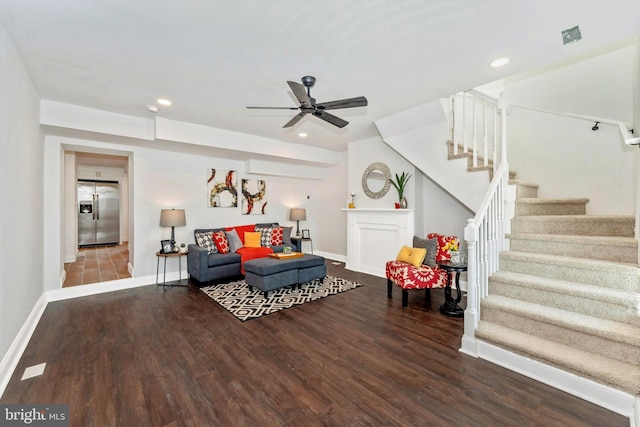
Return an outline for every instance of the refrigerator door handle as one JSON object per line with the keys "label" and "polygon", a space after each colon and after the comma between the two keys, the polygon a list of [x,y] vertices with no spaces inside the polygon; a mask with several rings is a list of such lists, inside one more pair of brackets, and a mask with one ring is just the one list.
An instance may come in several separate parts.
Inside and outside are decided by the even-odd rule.
{"label": "refrigerator door handle", "polygon": [[96,220],[96,194],[92,194],[92,220]]}
{"label": "refrigerator door handle", "polygon": [[96,202],[94,208],[95,213],[96,211],[96,220],[99,220],[99,194],[96,194]]}

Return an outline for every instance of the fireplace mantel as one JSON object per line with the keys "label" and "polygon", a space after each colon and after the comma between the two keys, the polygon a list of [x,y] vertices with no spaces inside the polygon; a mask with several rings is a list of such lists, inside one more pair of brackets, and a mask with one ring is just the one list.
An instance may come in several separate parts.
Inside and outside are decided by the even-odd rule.
{"label": "fireplace mantel", "polygon": [[395,259],[400,249],[404,245],[411,246],[415,228],[415,215],[413,209],[374,209],[359,208],[355,209],[342,209],[347,215],[347,259],[346,268],[351,270],[365,273],[385,278],[385,265],[387,261]]}

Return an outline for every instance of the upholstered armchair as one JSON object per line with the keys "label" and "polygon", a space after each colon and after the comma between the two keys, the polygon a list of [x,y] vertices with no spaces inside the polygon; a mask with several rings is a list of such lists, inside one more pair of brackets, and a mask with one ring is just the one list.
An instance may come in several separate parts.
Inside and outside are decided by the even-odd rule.
{"label": "upholstered armchair", "polygon": [[435,288],[442,288],[446,287],[448,273],[437,266],[438,262],[446,261],[450,260],[450,253],[447,248],[447,243],[453,240],[457,241],[457,236],[447,236],[434,233],[427,234],[427,239],[421,239],[414,236],[413,247],[425,247],[427,251],[425,259],[421,265],[417,266],[407,262],[395,260],[386,262],[386,272],[388,291],[388,298],[392,298],[392,289],[394,283],[402,289],[402,307],[408,306],[408,291],[415,289],[425,289],[425,298],[430,299],[430,289]]}

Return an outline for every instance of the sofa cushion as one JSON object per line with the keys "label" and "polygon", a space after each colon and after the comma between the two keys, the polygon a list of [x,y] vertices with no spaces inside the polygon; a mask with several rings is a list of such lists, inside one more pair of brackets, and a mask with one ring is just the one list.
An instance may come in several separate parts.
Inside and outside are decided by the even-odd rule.
{"label": "sofa cushion", "polygon": [[420,267],[426,255],[427,250],[423,248],[411,248],[407,246],[403,246],[397,256],[396,261],[406,262],[416,267]]}
{"label": "sofa cushion", "polygon": [[283,227],[273,227],[272,229],[271,240],[271,245],[269,246],[278,246],[283,244]]}
{"label": "sofa cushion", "polygon": [[236,253],[230,253],[224,254],[216,253],[208,255],[207,264],[208,267],[215,267],[232,264],[239,264],[241,261],[241,256]]}
{"label": "sofa cushion", "polygon": [[438,247],[438,238],[424,239],[414,235],[413,240],[413,247],[420,248],[425,248],[427,251],[423,264],[432,267],[437,267],[436,259]]}
{"label": "sofa cushion", "polygon": [[245,237],[244,235],[245,243],[244,247],[249,247],[254,248],[262,246],[260,245],[261,233],[259,232],[245,232]]}
{"label": "sofa cushion", "polygon": [[213,239],[215,243],[217,249],[219,253],[223,254],[227,254],[229,251],[229,247],[225,231],[223,230],[219,230],[221,231],[214,232],[213,235]]}
{"label": "sofa cushion", "polygon": [[235,228],[230,231],[225,231],[229,247],[230,252],[234,253],[239,249],[243,247],[243,243],[238,235],[238,234]]}
{"label": "sofa cushion", "polygon": [[213,239],[211,232],[195,232],[194,235],[197,245],[202,248],[208,251],[209,254],[218,252]]}
{"label": "sofa cushion", "polygon": [[265,247],[269,247],[271,246],[271,242],[272,228],[270,227],[260,227],[256,226],[254,230],[261,233],[261,246]]}

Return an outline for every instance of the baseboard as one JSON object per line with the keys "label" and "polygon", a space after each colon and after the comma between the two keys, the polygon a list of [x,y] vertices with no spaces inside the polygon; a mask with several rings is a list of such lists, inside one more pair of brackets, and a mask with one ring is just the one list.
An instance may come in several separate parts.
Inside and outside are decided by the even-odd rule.
{"label": "baseboard", "polygon": [[[127,289],[155,284],[155,276],[144,276],[142,277],[122,279],[79,286],[75,286],[48,291],[46,293],[47,301],[51,302],[87,296]],[[171,281],[178,280],[179,275],[177,271],[173,273],[167,273],[167,281]],[[181,278],[189,277],[184,271]]]}
{"label": "baseboard", "polygon": [[45,294],[43,293],[34,305],[29,315],[0,363],[0,397],[2,396],[18,364],[47,305],[47,299]]}
{"label": "baseboard", "polygon": [[637,402],[637,398],[629,394],[578,376],[562,370],[508,351],[480,340],[476,340],[477,353],[478,357],[558,389],[629,418],[631,427],[639,426]]}
{"label": "baseboard", "polygon": [[314,251],[314,254],[317,255],[321,256],[327,259],[338,261],[344,263],[346,263],[346,256],[327,252],[319,251]]}
{"label": "baseboard", "polygon": [[66,270],[63,269],[60,275],[60,283],[59,281],[60,288],[62,288],[66,279]]}
{"label": "baseboard", "polygon": [[133,265],[129,262],[127,265],[128,271],[131,277],[135,277],[134,273],[134,269]]}

